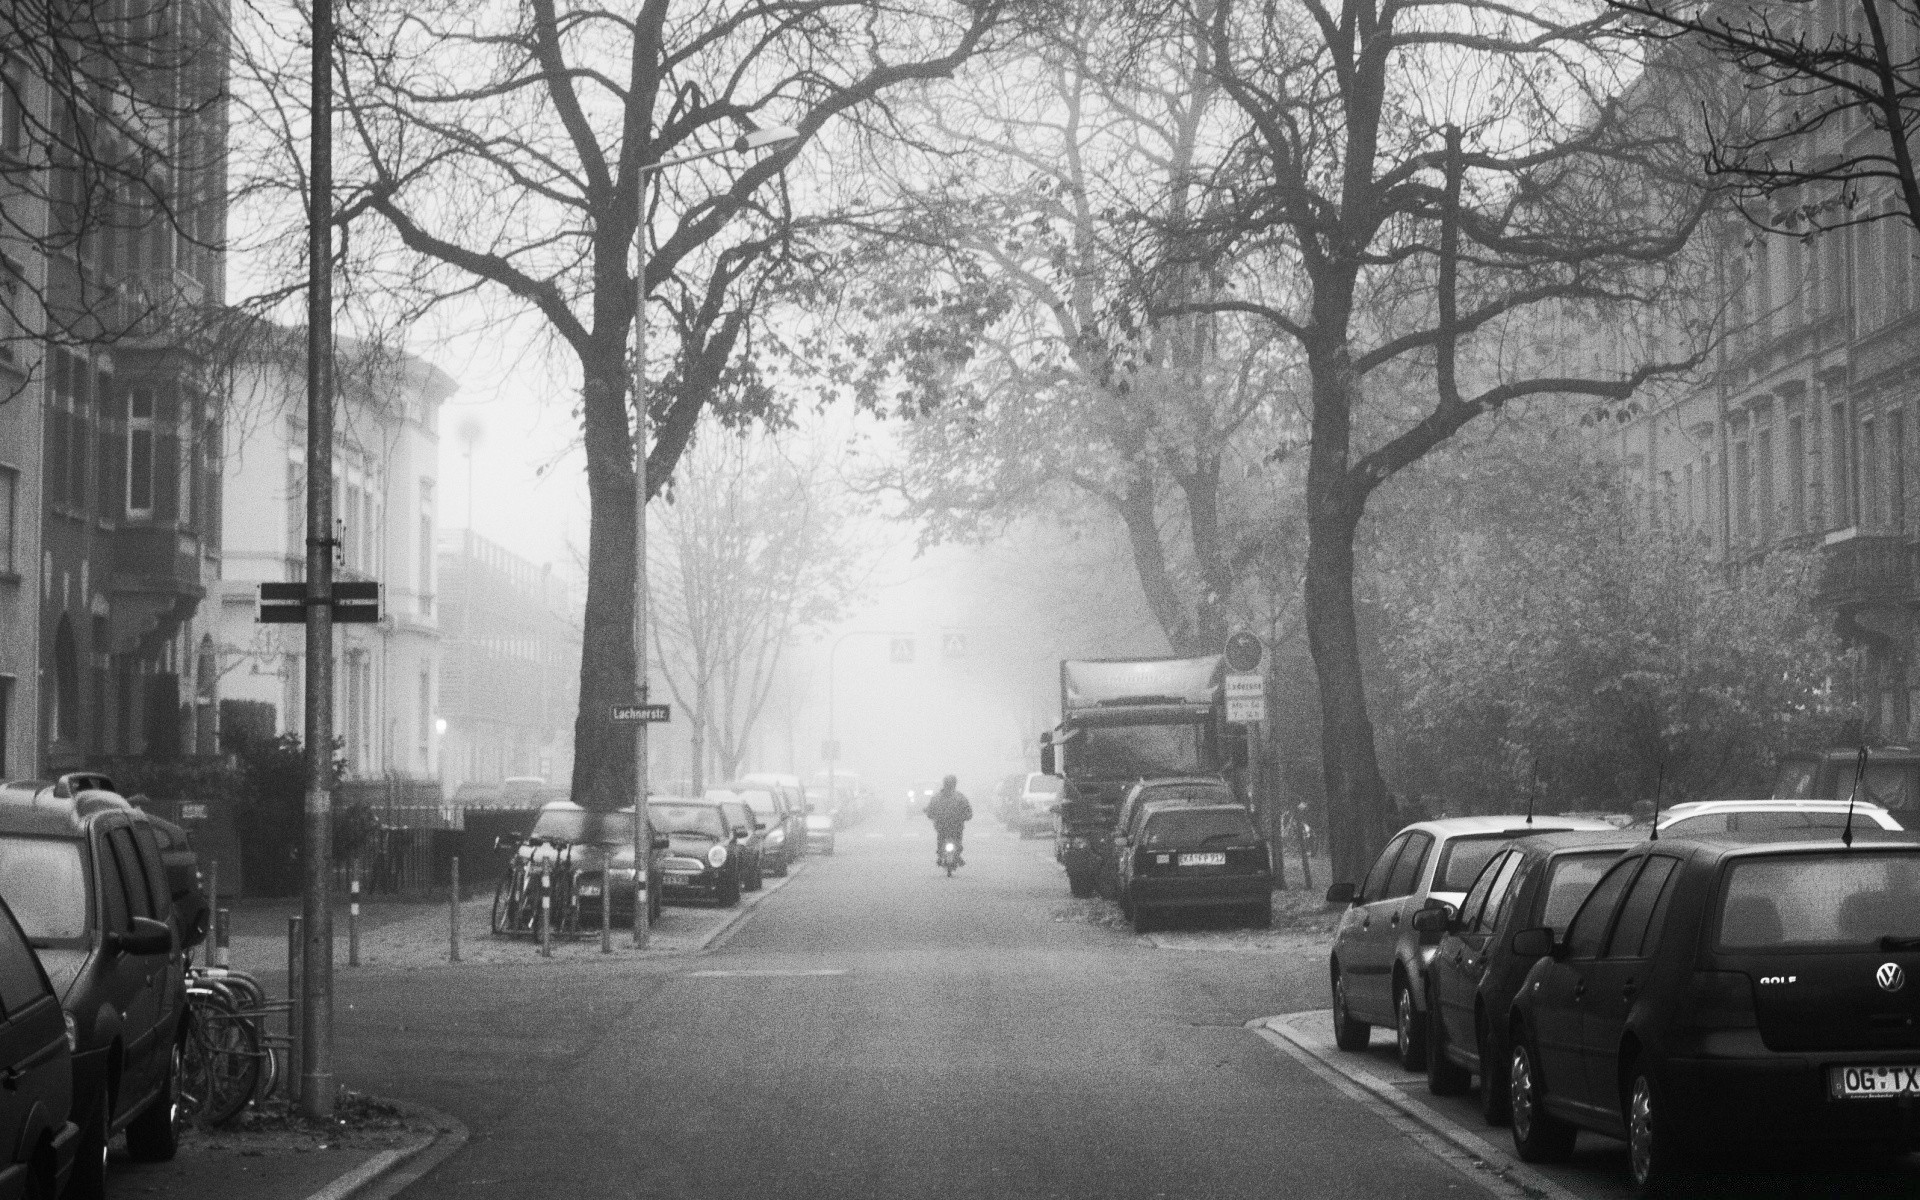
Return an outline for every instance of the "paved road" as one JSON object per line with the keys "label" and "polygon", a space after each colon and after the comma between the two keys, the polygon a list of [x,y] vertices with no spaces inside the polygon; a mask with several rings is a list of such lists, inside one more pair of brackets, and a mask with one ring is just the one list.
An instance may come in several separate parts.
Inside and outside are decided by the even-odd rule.
{"label": "paved road", "polygon": [[1241,1026],[1254,1017],[1321,1005],[1319,973],[1266,955],[1157,951],[1123,931],[1054,917],[1071,905],[1045,845],[982,829],[971,841],[968,866],[950,881],[936,871],[923,825],[844,830],[839,855],[817,860],[710,954],[676,960],[372,970],[340,977],[340,1077],[454,1112],[473,1129],[473,1142],[406,1195],[467,1200],[480,1188],[581,1197],[1259,1197],[1394,1198],[1480,1195],[1478,1186]]}

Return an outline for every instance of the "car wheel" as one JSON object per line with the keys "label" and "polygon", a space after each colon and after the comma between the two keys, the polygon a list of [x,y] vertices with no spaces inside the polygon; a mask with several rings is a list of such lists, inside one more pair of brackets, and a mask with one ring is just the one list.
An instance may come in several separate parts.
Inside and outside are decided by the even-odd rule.
{"label": "car wheel", "polygon": [[180,1039],[176,1037],[173,1042],[160,1092],[126,1129],[128,1153],[139,1162],[165,1162],[174,1158],[178,1150],[180,1129],[183,1119],[180,1090],[183,1052]]}
{"label": "car wheel", "polygon": [[1509,1092],[1509,1072],[1501,1067],[1508,1061],[1502,1044],[1482,1014],[1476,1021],[1479,1060],[1480,1104],[1483,1118],[1488,1125],[1496,1127],[1507,1124],[1510,1118]]}
{"label": "car wheel", "polygon": [[762,889],[764,884],[762,864],[757,857],[748,872],[744,887],[748,891],[757,891]]}
{"label": "car wheel", "polygon": [[777,878],[784,877],[788,874],[789,863],[787,857],[783,854],[775,860],[773,868],[767,873]]}
{"label": "car wheel", "polygon": [[1630,1075],[1626,1107],[1630,1175],[1636,1188],[1643,1195],[1657,1196],[1682,1194],[1681,1181],[1687,1172],[1687,1156],[1685,1144],[1673,1128],[1673,1112],[1663,1101],[1663,1094],[1649,1070],[1636,1063]]}
{"label": "car wheel", "polygon": [[1509,1064],[1509,1091],[1511,1107],[1511,1132],[1516,1152],[1523,1161],[1531,1163],[1565,1162],[1572,1154],[1577,1133],[1574,1126],[1544,1111],[1541,1102],[1543,1094],[1534,1058],[1523,1037],[1517,1037],[1512,1049]]}
{"label": "car wheel", "polygon": [[1427,1027],[1425,1019],[1413,1000],[1413,991],[1408,981],[1403,978],[1395,985],[1395,1028],[1397,1057],[1403,1068],[1410,1071],[1424,1071],[1427,1061]]}
{"label": "car wheel", "polygon": [[497,936],[506,930],[509,880],[504,878],[498,883],[491,913],[491,932]]}
{"label": "car wheel", "polygon": [[110,1111],[109,1095],[103,1088],[95,1098],[81,1131],[69,1180],[64,1196],[66,1200],[105,1200]]}
{"label": "car wheel", "polygon": [[1429,1092],[1437,1096],[1450,1096],[1464,1094],[1471,1085],[1472,1077],[1469,1071],[1452,1060],[1446,1052],[1446,1033],[1440,1004],[1432,988],[1429,988],[1427,1010],[1429,1032],[1427,1042],[1427,1077]]}
{"label": "car wheel", "polygon": [[1096,894],[1096,884],[1094,879],[1085,872],[1068,872],[1068,878],[1070,893],[1074,898],[1090,898]]}
{"label": "car wheel", "polygon": [[1333,980],[1332,1013],[1336,1045],[1342,1051],[1363,1051],[1368,1047],[1371,1035],[1371,1026],[1352,1017],[1349,1009],[1346,984],[1344,975],[1336,966]]}

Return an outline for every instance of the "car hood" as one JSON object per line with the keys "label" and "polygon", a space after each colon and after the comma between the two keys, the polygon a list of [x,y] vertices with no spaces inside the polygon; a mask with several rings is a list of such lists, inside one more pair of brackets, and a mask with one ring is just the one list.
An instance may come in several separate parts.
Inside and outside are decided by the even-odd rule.
{"label": "car hood", "polygon": [[38,955],[52,985],[55,994],[60,997],[63,1007],[68,1006],[69,994],[93,953],[90,947],[55,946],[38,949]]}
{"label": "car hood", "polygon": [[669,853],[704,858],[711,847],[717,844],[724,844],[723,840],[715,835],[674,833],[669,835]]}

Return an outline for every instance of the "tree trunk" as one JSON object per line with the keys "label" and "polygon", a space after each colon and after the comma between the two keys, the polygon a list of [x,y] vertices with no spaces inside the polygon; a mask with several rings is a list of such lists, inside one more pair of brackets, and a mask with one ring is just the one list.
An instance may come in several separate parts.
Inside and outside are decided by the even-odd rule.
{"label": "tree trunk", "polygon": [[583,620],[578,709],[576,713],[571,798],[589,811],[612,812],[634,802],[634,737],[629,726],[614,724],[610,718],[611,705],[637,701],[634,641],[635,518],[633,436],[627,413],[624,346],[616,342],[611,349],[602,347],[584,360],[583,425],[590,504],[587,593]]}
{"label": "tree trunk", "polygon": [[1201,653],[1192,618],[1174,584],[1161,539],[1151,480],[1141,478],[1133,481],[1115,506],[1127,529],[1137,575],[1149,607],[1175,654]]}
{"label": "tree trunk", "polygon": [[[691,790],[696,797],[703,796],[706,789],[707,737],[709,700],[709,691],[706,680],[702,678],[696,681],[695,711],[693,715],[693,734],[690,772]],[[726,778],[731,779],[733,775],[730,769]]]}

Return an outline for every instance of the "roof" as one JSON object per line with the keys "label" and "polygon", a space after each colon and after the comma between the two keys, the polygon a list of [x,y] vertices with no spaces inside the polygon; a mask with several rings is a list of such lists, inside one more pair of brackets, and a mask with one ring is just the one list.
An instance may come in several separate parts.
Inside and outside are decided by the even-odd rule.
{"label": "roof", "polygon": [[[1761,854],[1843,852],[1848,849],[1832,829],[1820,831],[1824,836],[1809,838],[1800,830],[1777,831],[1743,834],[1701,834],[1672,839],[1661,839],[1651,844],[1692,850],[1698,855],[1719,858],[1734,856],[1746,852]],[[1876,848],[1901,848],[1920,852],[1920,831],[1888,830],[1870,827],[1853,831],[1853,849],[1857,851],[1867,843]]]}
{"label": "roof", "polygon": [[1627,850],[1649,839],[1644,831],[1629,832],[1617,829],[1606,831],[1582,829],[1530,835],[1514,839],[1526,852],[1547,855],[1574,850]]}
{"label": "roof", "polygon": [[1187,800],[1170,799],[1163,801],[1147,801],[1140,810],[1150,816],[1158,813],[1176,811],[1185,813],[1219,811],[1228,811],[1251,815],[1250,806],[1236,802],[1228,803],[1197,803]]}
{"label": "roof", "polygon": [[77,774],[62,777],[59,781],[22,780],[0,783],[0,832],[53,837],[74,837],[79,835],[88,819],[103,811],[138,812],[124,797],[97,785],[110,782],[103,776]]}
{"label": "roof", "polygon": [[[1767,798],[1744,800],[1737,799],[1682,802],[1663,809],[1660,814],[1663,825],[1669,817],[1679,817],[1718,812],[1810,811],[1815,812],[1845,812],[1849,806],[1848,800],[1817,799]],[[1856,800],[1851,803],[1855,810],[1873,809],[1883,812],[1887,811],[1883,805],[1868,800]]]}
{"label": "roof", "polygon": [[1593,818],[1535,815],[1530,825],[1525,814],[1455,817],[1415,822],[1398,831],[1418,830],[1429,833],[1442,840],[1460,837],[1503,833],[1513,837],[1529,836],[1538,833],[1578,830],[1618,832],[1616,827],[1607,822]]}
{"label": "roof", "polygon": [[1229,787],[1225,780],[1218,776],[1192,775],[1163,777],[1137,780],[1135,786],[1150,788],[1166,786],[1193,786],[1208,785],[1216,787]]}
{"label": "roof", "polygon": [[[1853,764],[1859,754],[1860,746],[1816,750],[1808,749],[1787,751],[1779,755],[1780,761],[1820,761]],[[1867,747],[1870,763],[1883,761],[1898,762],[1910,762],[1920,759],[1920,750],[1902,745]]]}

